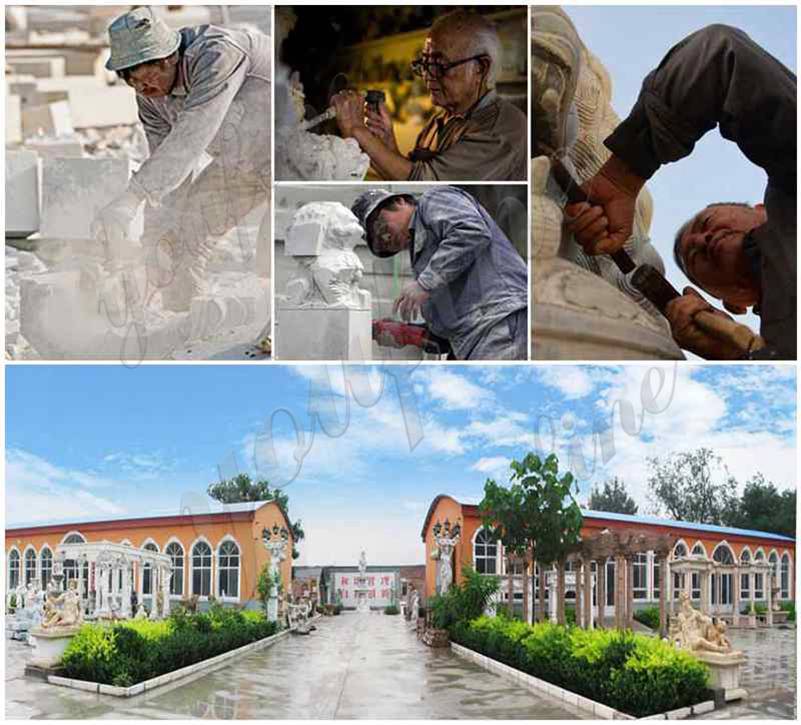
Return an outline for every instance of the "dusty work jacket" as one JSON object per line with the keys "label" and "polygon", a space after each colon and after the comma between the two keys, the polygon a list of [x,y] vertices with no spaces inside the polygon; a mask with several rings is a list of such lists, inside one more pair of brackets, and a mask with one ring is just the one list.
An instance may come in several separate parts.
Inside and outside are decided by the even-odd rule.
{"label": "dusty work jacket", "polygon": [[439,114],[433,117],[418,136],[415,146],[409,157],[414,163],[409,180],[422,181],[521,180],[525,180],[528,166],[526,157],[528,132],[526,115],[512,104],[501,98],[492,90],[487,93],[464,115]]}
{"label": "dusty work jacket", "polygon": [[458,359],[466,359],[477,342],[495,325],[513,313],[527,307],[527,266],[510,241],[482,206],[467,192],[451,186],[442,186],[423,193],[417,200],[417,205],[409,224],[411,235],[410,251],[413,273],[420,286],[431,293],[422,310],[422,314],[432,332],[449,340]]}
{"label": "dusty work jacket", "polygon": [[747,158],[767,172],[768,183],[764,198],[768,221],[750,234],[761,284],[761,333],[775,357],[796,359],[796,76],[738,29],[714,24],[695,33],[671,49],[658,68],[647,76],[633,110],[604,144],[643,178],[649,179],[662,164],[688,156],[701,136],[718,124],[722,136],[736,143]]}
{"label": "dusty work jacket", "polygon": [[133,179],[133,185],[155,207],[171,192],[179,187],[197,167],[204,153],[224,162],[231,173],[269,171],[271,147],[270,86],[270,39],[259,31],[225,29],[209,25],[181,29],[180,59],[175,87],[167,97],[151,98],[137,95],[139,115],[147,136],[150,155]]}

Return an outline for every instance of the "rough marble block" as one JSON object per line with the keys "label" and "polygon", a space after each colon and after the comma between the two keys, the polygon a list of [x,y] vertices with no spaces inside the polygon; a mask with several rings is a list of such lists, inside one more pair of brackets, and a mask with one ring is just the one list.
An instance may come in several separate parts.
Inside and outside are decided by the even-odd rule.
{"label": "rough marble block", "polygon": [[5,140],[6,145],[20,144],[22,140],[21,100],[19,96],[7,93],[5,104],[6,113],[5,117],[6,121]]}
{"label": "rough marble block", "polygon": [[77,138],[68,139],[40,138],[34,138],[26,140],[25,148],[36,152],[40,158],[56,158],[75,157],[79,158],[83,156],[84,148],[82,141]]}
{"label": "rough marble block", "polygon": [[62,136],[70,134],[74,131],[71,118],[70,107],[66,101],[59,101],[45,105],[30,107],[24,107],[22,111],[22,124],[25,139],[39,135],[52,136]]}
{"label": "rough marble block", "polygon": [[100,87],[96,88],[89,85],[80,85],[68,89],[69,104],[72,112],[73,124],[76,129],[89,128],[96,128],[121,125],[131,125],[138,122],[138,112],[135,94],[131,88],[120,86]]}
{"label": "rough marble block", "polygon": [[7,149],[5,167],[6,183],[5,234],[10,237],[26,237],[38,231],[40,227],[38,176],[39,163],[37,155],[33,152],[25,150],[13,150]]}
{"label": "rough marble block", "polygon": [[282,307],[277,310],[274,351],[277,360],[370,360],[372,356],[372,317],[370,309],[328,308],[302,308]]}
{"label": "rough marble block", "polygon": [[[42,164],[42,193],[41,232],[44,237],[83,239],[91,238],[91,223],[97,212],[125,191],[130,177],[130,162],[126,159],[104,158],[88,158],[75,158],[43,159]],[[131,237],[135,239],[141,237],[143,213],[141,209],[131,228]]]}
{"label": "rough marble block", "polygon": [[285,241],[284,254],[292,256],[316,256],[322,253],[324,245],[325,231],[322,225],[314,220],[309,222],[296,224],[292,227],[292,234],[288,235]]}
{"label": "rough marble block", "polygon": [[53,57],[42,56],[42,57],[6,57],[6,65],[12,67],[14,74],[19,74],[30,75],[38,78],[49,77],[65,76],[66,63],[64,57],[57,56]]}

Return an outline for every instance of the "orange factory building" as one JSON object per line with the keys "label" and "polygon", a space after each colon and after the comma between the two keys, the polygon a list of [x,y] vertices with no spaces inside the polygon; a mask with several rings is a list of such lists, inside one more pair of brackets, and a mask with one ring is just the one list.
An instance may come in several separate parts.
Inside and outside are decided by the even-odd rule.
{"label": "orange factory building", "polygon": [[[651,534],[669,534],[674,544],[669,560],[690,554],[707,558],[729,568],[725,577],[741,576],[735,587],[729,578],[727,585],[711,592],[711,600],[719,614],[733,610],[733,598],[738,591],[742,603],[751,599],[764,603],[768,598],[762,574],[745,573],[752,562],[768,562],[773,568],[779,601],[795,600],[795,542],[793,538],[765,532],[587,510],[582,510],[584,518],[581,533],[582,540],[594,537],[606,529],[634,531]],[[482,574],[507,575],[507,564],[500,542],[493,540],[483,526],[477,505],[460,502],[448,495],[439,495],[431,502],[421,533],[426,552],[426,589],[429,594],[437,593],[438,551],[433,528],[438,523],[461,524],[461,533],[452,555],[454,583],[462,581],[461,569],[466,563]],[[652,552],[643,552],[635,558],[633,573],[633,594],[635,607],[652,605],[659,600],[659,567]],[[615,562],[610,558],[606,565],[607,614],[612,607],[615,576]],[[700,598],[697,583],[693,578],[693,599]],[[522,586],[517,586],[514,599],[522,599]],[[500,595],[507,599],[506,586],[502,585]]]}
{"label": "orange factory building", "polygon": [[[6,528],[6,556],[5,583],[7,593],[20,584],[36,581],[43,589],[51,575],[57,547],[61,544],[106,541],[156,551],[171,556],[173,569],[170,585],[171,600],[176,602],[197,594],[201,603],[207,602],[210,594],[223,603],[253,607],[260,606],[256,589],[259,574],[270,557],[262,541],[262,531],[277,526],[288,530],[286,556],[280,568],[284,591],[291,591],[292,537],[290,522],[275,501],[219,505],[208,512],[121,518]],[[135,571],[135,589],[151,597],[147,572]],[[86,566],[83,589],[85,593],[95,588]],[[64,566],[68,577],[74,569]]]}

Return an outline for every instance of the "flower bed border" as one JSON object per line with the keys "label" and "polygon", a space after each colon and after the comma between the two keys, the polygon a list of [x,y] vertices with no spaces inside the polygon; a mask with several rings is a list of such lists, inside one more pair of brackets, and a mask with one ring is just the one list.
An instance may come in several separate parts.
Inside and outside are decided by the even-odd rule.
{"label": "flower bed border", "polygon": [[[537,691],[563,701],[568,704],[591,713],[595,719],[614,720],[632,720],[638,718],[560,687],[496,660],[457,643],[451,641],[451,650],[457,655],[472,661],[484,669],[492,672],[505,679],[519,683],[529,689]],[[684,719],[693,715],[700,715],[713,711],[715,707],[714,701],[710,700],[691,706],[649,716],[640,719]]]}
{"label": "flower bed border", "polygon": [[[54,675],[47,676],[47,682],[53,685],[118,697],[132,697],[187,677],[217,668],[235,657],[268,647],[280,639],[290,634],[293,629],[285,629],[275,634],[213,657],[136,684],[129,687],[121,687],[89,681],[73,679]],[[309,621],[315,621],[319,615]]]}

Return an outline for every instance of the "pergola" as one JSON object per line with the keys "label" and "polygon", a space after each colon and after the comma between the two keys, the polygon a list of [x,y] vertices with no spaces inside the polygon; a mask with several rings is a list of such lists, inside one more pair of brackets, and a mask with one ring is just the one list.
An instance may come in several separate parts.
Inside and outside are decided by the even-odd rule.
{"label": "pergola", "polygon": [[[56,547],[55,558],[56,569],[63,569],[65,561],[75,561],[78,566],[78,572],[82,572],[85,566],[89,566],[89,581],[94,581],[94,617],[110,617],[114,609],[122,618],[129,618],[135,615],[131,610],[131,595],[135,583],[134,566],[139,570],[137,594],[137,600],[141,603],[143,599],[144,580],[143,571],[149,566],[154,606],[157,592],[161,590],[163,602],[162,616],[168,616],[170,607],[170,581],[172,569],[172,560],[168,555],[127,545],[103,541],[99,542],[65,543]],[[87,600],[89,592],[83,590],[83,577],[79,574],[82,599]]]}

